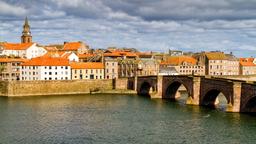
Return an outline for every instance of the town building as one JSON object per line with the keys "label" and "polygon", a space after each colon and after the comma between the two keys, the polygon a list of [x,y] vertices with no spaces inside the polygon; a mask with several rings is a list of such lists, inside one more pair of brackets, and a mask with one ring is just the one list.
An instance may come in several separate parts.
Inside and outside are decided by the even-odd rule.
{"label": "town building", "polygon": [[177,71],[179,74],[180,75],[204,75],[205,73],[205,69],[204,65],[199,65],[196,59],[192,57],[188,56],[170,56],[172,57],[168,57],[166,60],[161,62],[160,65],[160,71],[167,70],[166,68],[169,67],[169,68],[173,67],[176,71],[172,70],[174,69],[170,69],[171,71],[167,74],[170,75],[177,75]]}
{"label": "town building", "polygon": [[0,52],[0,55],[2,55],[16,57],[25,58],[29,59],[37,57],[44,55],[44,54],[48,52],[42,47],[39,46],[35,43],[3,43],[2,45],[3,49],[1,54]]}
{"label": "town building", "polygon": [[19,80],[20,78],[20,65],[26,61],[27,61],[26,59],[16,58],[0,58],[0,80]]}
{"label": "town building", "polygon": [[72,76],[71,78],[72,80],[85,79],[104,79],[104,64],[100,62],[73,62],[69,65],[71,65],[72,73],[71,71]]}
{"label": "town building", "polygon": [[206,75],[239,75],[239,61],[236,57],[231,54],[224,54],[224,52],[206,52],[205,55],[206,55],[205,58],[206,58],[205,63],[206,71]]}
{"label": "town building", "polygon": [[153,59],[141,59],[138,61],[137,76],[143,76],[154,75],[158,75],[159,71],[159,62],[157,60]]}
{"label": "town building", "polygon": [[137,58],[138,58],[137,54],[130,49],[120,49],[112,48],[114,49],[109,48],[108,50],[104,52],[103,57],[104,55],[105,71],[105,79],[112,78],[129,77],[136,76],[137,68]]}
{"label": "town building", "polygon": [[20,66],[20,80],[70,80],[71,78],[71,69],[69,64],[69,60],[64,58],[48,57],[38,57],[36,58],[32,58],[32,59],[27,61]]}
{"label": "town building", "polygon": [[88,53],[89,49],[89,46],[86,44],[80,41],[76,42],[64,42],[63,51],[69,51],[73,52],[77,54],[81,54]]}
{"label": "town building", "polygon": [[172,56],[179,56],[183,55],[183,51],[177,50],[169,50],[169,55]]}
{"label": "town building", "polygon": [[48,57],[56,57],[68,59],[70,62],[77,62],[79,61],[79,57],[73,52],[67,51],[52,51],[48,52],[43,56]]}
{"label": "town building", "polygon": [[114,58],[108,57],[104,57],[104,61],[105,73],[105,79],[115,79],[119,78],[118,73],[118,60]]}
{"label": "town building", "polygon": [[254,58],[240,58],[239,61],[240,65],[239,74],[242,75],[255,75],[256,73],[256,59]]}

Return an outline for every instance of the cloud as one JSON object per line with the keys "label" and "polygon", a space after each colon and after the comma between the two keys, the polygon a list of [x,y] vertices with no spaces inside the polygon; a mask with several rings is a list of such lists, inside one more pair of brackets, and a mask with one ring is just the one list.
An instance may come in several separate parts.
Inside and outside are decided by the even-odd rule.
{"label": "cloud", "polygon": [[11,5],[3,1],[0,1],[0,15],[13,16],[21,16],[27,14],[27,10],[23,7],[15,5]]}
{"label": "cloud", "polygon": [[133,47],[145,51],[163,51],[167,52],[169,48],[190,51],[201,51],[222,50],[226,52],[232,51],[239,56],[242,55],[254,54],[256,57],[256,49],[254,50],[256,43],[255,39],[256,35],[256,1],[252,0],[217,0],[213,1],[209,0],[114,0],[47,0],[36,0],[32,1],[28,0],[2,0],[0,3],[0,41],[14,41],[19,42],[25,16],[28,16],[34,41],[42,44],[55,43],[63,43],[63,41],[74,41],[81,40],[87,42],[92,48],[105,48],[109,46],[128,47]]}

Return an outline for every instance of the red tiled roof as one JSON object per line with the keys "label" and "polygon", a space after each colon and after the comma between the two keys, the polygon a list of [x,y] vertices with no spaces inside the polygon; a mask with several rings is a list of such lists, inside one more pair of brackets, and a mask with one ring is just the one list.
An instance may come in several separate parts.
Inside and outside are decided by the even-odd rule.
{"label": "red tiled roof", "polygon": [[48,51],[58,51],[57,47],[53,46],[45,46],[44,48]]}
{"label": "red tiled roof", "polygon": [[103,54],[104,56],[113,57],[119,57],[123,56],[132,57],[137,57],[137,54],[132,52],[128,52],[123,50],[107,50],[110,51]]}
{"label": "red tiled roof", "polygon": [[34,43],[4,43],[3,46],[5,50],[25,50],[32,46]]}
{"label": "red tiled roof", "polygon": [[103,63],[99,62],[78,62],[80,63],[77,62],[73,62],[70,64],[72,69],[104,69],[104,67]]}
{"label": "red tiled roof", "polygon": [[240,65],[245,66],[256,66],[256,64],[253,63],[254,59],[255,58],[241,58],[239,59]]}
{"label": "red tiled roof", "polygon": [[185,62],[188,63],[195,65],[197,61],[197,60],[192,57],[186,56],[171,56],[173,57],[168,57],[167,60],[160,63],[162,65],[180,65]]}
{"label": "red tiled roof", "polygon": [[80,59],[85,58],[96,56],[96,54],[78,54],[78,56]]}
{"label": "red tiled roof", "polygon": [[64,46],[63,50],[67,50],[74,51],[78,50],[82,45],[81,42],[67,42],[69,43],[65,43]]}
{"label": "red tiled roof", "polygon": [[0,58],[0,62],[24,62],[29,61],[27,59],[17,58]]}
{"label": "red tiled roof", "polygon": [[43,56],[44,57],[31,58],[33,59],[29,60],[21,65],[25,66],[69,66],[69,60],[64,58],[49,57]]}

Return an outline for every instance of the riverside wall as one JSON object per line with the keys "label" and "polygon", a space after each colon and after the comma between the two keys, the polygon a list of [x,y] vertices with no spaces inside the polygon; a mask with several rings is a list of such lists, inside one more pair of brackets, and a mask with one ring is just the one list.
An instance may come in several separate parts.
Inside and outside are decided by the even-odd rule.
{"label": "riverside wall", "polygon": [[114,80],[109,79],[106,79],[102,80],[78,80],[46,81],[0,81],[0,96],[6,96],[10,97],[17,96],[28,96],[49,95],[62,95],[67,94],[65,95],[72,94],[87,94],[95,92],[101,93],[102,92],[112,90],[112,91],[119,90],[126,90],[127,88],[127,79],[118,79],[114,81]]}

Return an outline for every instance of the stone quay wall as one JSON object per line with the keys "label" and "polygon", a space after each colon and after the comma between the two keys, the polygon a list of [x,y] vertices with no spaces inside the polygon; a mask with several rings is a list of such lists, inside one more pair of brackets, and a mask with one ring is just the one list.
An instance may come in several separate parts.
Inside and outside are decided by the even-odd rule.
{"label": "stone quay wall", "polygon": [[114,81],[110,79],[106,79],[102,80],[78,80],[46,81],[0,81],[0,96],[10,96],[8,97],[17,96],[31,96],[44,95],[48,95],[79,94],[87,94],[91,93],[96,92],[100,93],[106,91],[116,89],[116,90],[121,89],[127,89],[127,83],[126,85],[127,80],[123,79],[118,79]]}

